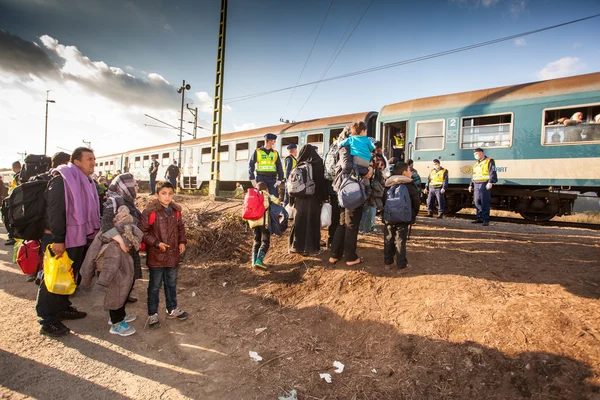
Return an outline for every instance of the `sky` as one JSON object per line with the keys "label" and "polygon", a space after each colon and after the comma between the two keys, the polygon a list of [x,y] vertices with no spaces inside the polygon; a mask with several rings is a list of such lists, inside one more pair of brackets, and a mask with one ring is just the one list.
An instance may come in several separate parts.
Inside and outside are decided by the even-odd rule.
{"label": "sky", "polygon": [[[240,97],[326,78],[508,36],[600,13],[598,0],[441,0],[437,1],[355,0],[229,0],[224,86],[223,133],[279,124],[280,118],[299,121],[314,118],[378,110],[384,105],[411,99],[600,71],[600,17],[587,21],[477,49],[366,74],[285,91],[240,101]],[[185,94],[185,102],[199,108],[199,126],[211,127],[215,77],[220,0],[0,0],[0,168],[7,167],[24,153],[43,154],[46,96],[56,103],[49,103],[48,132],[48,154],[72,150],[88,141],[99,156],[178,140],[178,131],[146,126],[159,125],[144,113],[178,126],[182,96],[176,92],[184,80],[192,86]],[[185,111],[185,129],[191,130],[191,114]]]}

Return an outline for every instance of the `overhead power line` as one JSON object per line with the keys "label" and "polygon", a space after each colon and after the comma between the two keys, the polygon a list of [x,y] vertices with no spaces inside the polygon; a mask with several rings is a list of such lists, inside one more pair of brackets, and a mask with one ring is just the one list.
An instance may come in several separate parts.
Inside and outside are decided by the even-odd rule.
{"label": "overhead power line", "polygon": [[298,85],[307,65],[319,37],[334,2],[334,0],[331,0],[329,7],[322,22],[322,23],[313,43],[303,67],[298,78],[295,86],[290,96],[283,112],[284,116],[293,96],[294,95],[296,86]]}
{"label": "overhead power line", "polygon": [[[300,84],[295,87],[303,87],[313,85],[319,83],[332,81],[369,73],[427,60],[470,50],[519,38],[577,23],[599,17],[600,13],[590,16],[538,29],[483,42],[440,52],[428,55],[400,61],[375,67],[369,68],[315,81]],[[294,86],[262,92],[246,95],[233,97],[225,100],[230,104],[288,90],[293,89]]]}

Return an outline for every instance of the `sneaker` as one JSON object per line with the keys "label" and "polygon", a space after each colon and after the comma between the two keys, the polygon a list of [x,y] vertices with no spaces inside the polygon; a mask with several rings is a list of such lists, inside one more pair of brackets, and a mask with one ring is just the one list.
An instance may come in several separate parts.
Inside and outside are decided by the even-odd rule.
{"label": "sneaker", "polygon": [[484,226],[489,226],[489,222],[487,221],[486,221],[481,224]]}
{"label": "sneaker", "polygon": [[112,334],[114,334],[122,336],[128,336],[132,335],[136,332],[135,328],[134,328],[129,325],[124,321],[122,321],[118,324],[112,325],[112,326],[109,331]]}
{"label": "sneaker", "polygon": [[385,269],[390,270],[392,270],[395,266],[395,264],[386,264],[385,267]]}
{"label": "sneaker", "polygon": [[439,214],[437,218],[438,219],[443,219],[443,214]]}
{"label": "sneaker", "polygon": [[412,266],[410,265],[408,265],[402,268],[398,268],[397,271],[400,275],[401,274],[405,273],[411,269],[412,269]]}
{"label": "sneaker", "polygon": [[481,224],[484,222],[481,220],[475,220],[470,222],[473,224]]}
{"label": "sneaker", "polygon": [[147,320],[145,326],[148,326],[152,328],[157,328],[161,326],[159,318],[157,313],[151,315],[149,315]]}
{"label": "sneaker", "polygon": [[40,330],[40,333],[51,337],[61,337],[70,333],[70,329],[60,322],[58,322],[53,324],[43,325]]}
{"label": "sneaker", "polygon": [[[126,314],[126,315],[123,321],[124,321],[127,323],[133,322],[133,321],[137,319],[137,317],[136,315]],[[108,323],[109,325],[113,325],[112,321],[111,320],[109,316]]]}
{"label": "sneaker", "polygon": [[126,302],[129,303],[134,303],[138,301],[138,299],[134,297],[130,296],[128,296]]}
{"label": "sneaker", "polygon": [[32,282],[36,280],[36,278],[37,274],[29,274],[31,275],[27,275],[27,277],[26,281],[28,282]]}
{"label": "sneaker", "polygon": [[168,319],[172,319],[185,320],[188,316],[189,315],[187,312],[183,311],[179,308],[170,311],[167,311],[167,317]]}
{"label": "sneaker", "polygon": [[10,239],[6,241],[5,240],[5,245],[7,246],[11,246],[16,244],[16,241],[14,239]]}
{"label": "sneaker", "polygon": [[70,320],[81,319],[87,316],[87,312],[78,311],[75,307],[71,306],[68,309],[61,312],[58,315],[61,320]]}

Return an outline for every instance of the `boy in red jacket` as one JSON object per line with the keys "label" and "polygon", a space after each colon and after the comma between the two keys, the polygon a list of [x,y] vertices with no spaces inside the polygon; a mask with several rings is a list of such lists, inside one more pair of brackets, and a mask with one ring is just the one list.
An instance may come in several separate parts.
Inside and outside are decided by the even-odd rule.
{"label": "boy in red jacket", "polygon": [[181,256],[185,250],[187,242],[185,228],[181,218],[181,207],[173,201],[174,193],[172,184],[168,182],[158,182],[156,189],[156,198],[147,205],[140,218],[139,227],[144,235],[143,240],[147,247],[147,258],[146,263],[149,269],[148,304],[148,319],[147,324],[151,327],[159,327],[160,323],[158,315],[159,292],[164,280],[167,318],[183,320],[187,319],[188,313],[178,308],[177,303],[176,285],[178,266]]}

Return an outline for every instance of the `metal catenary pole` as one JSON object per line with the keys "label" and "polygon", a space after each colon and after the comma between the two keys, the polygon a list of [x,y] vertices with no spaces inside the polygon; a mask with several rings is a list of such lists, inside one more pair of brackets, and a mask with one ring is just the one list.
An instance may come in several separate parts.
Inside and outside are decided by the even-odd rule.
{"label": "metal catenary pole", "polygon": [[219,192],[220,168],[220,157],[221,131],[223,96],[224,70],[225,62],[226,27],[227,5],[228,0],[221,0],[220,20],[218,42],[215,89],[214,103],[213,108],[213,121],[211,147],[211,171],[209,187],[209,196],[218,196]]}
{"label": "metal catenary pole", "polygon": [[[180,126],[179,140],[178,161],[178,167],[180,172],[182,170],[182,147],[183,121],[184,103],[186,84],[184,79],[183,81],[181,91],[181,103]],[[178,175],[177,186],[178,193],[181,186],[181,172]]]}

